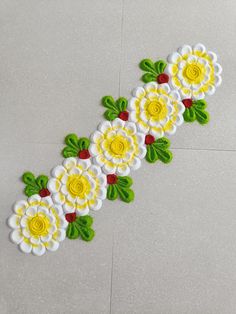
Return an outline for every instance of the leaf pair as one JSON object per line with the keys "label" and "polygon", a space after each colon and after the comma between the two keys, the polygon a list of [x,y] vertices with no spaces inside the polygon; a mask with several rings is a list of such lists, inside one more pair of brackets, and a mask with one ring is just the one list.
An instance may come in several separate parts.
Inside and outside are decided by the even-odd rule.
{"label": "leaf pair", "polygon": [[22,180],[26,185],[24,192],[27,197],[29,197],[35,194],[39,194],[40,191],[47,188],[48,178],[47,176],[43,175],[41,175],[36,178],[35,177],[32,172],[25,172],[22,176]]}
{"label": "leaf pair", "polygon": [[188,108],[186,108],[184,113],[183,116],[185,121],[188,122],[194,122],[196,119],[201,125],[205,124],[209,122],[209,114],[205,109],[207,106],[207,104],[205,100],[197,100],[192,102],[192,106]]}
{"label": "leaf pair", "polygon": [[147,145],[147,150],[146,157],[145,157],[147,161],[151,163],[155,163],[157,160],[161,160],[164,163],[169,163],[172,159],[172,152],[167,149],[170,147],[170,142],[167,138],[163,137],[156,140],[151,144]]}
{"label": "leaf pair", "polygon": [[66,232],[66,236],[70,239],[76,239],[80,237],[81,237],[82,240],[87,241],[91,241],[93,238],[95,234],[94,230],[91,227],[93,223],[93,219],[91,216],[87,215],[85,216],[76,217],[76,220],[68,224],[68,226]]}
{"label": "leaf pair", "polygon": [[139,65],[142,70],[146,72],[141,78],[141,80],[145,83],[151,82],[152,81],[156,81],[158,76],[163,73],[166,67],[166,62],[162,60],[158,60],[158,61],[154,63],[152,60],[148,59],[145,59],[141,61]]}
{"label": "leaf pair", "polygon": [[83,151],[88,149],[90,144],[90,140],[89,139],[84,137],[80,138],[75,134],[70,134],[66,136],[65,141],[65,143],[68,145],[62,150],[62,154],[65,158],[74,157],[78,156],[79,152]]}
{"label": "leaf pair", "polygon": [[105,108],[107,108],[107,109],[104,114],[104,116],[107,120],[111,121],[117,118],[121,112],[126,111],[128,103],[127,99],[126,99],[122,97],[119,98],[115,101],[112,96],[104,96],[102,99],[102,103]]}
{"label": "leaf pair", "polygon": [[128,203],[134,200],[134,193],[132,189],[130,189],[133,183],[132,179],[130,177],[126,176],[120,177],[122,176],[118,176],[117,178],[117,182],[115,184],[111,184],[108,186],[107,193],[107,198],[110,200],[116,200],[118,197],[119,196],[121,200]]}

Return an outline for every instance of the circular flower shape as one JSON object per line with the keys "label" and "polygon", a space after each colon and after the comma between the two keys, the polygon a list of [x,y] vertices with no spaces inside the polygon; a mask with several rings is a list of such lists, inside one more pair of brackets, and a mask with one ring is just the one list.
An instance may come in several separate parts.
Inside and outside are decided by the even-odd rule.
{"label": "circular flower shape", "polygon": [[139,130],[140,131],[146,134],[150,134],[157,138],[163,137],[165,133],[168,134],[174,134],[176,130],[176,126],[182,125],[183,121],[183,117],[182,115],[185,109],[184,105],[182,104],[179,93],[175,90],[171,90],[168,84],[160,84],[160,85],[155,82],[151,82],[141,87],[134,89],[132,93],[134,97],[129,100],[128,108],[130,111],[130,117],[131,121],[135,122]]}
{"label": "circular flower shape", "polygon": [[217,57],[215,53],[206,50],[205,46],[201,44],[198,44],[194,46],[185,45],[179,48],[177,53],[175,52],[168,56],[168,61],[169,63],[166,68],[166,72],[170,75],[170,83],[172,87],[179,90],[183,98],[204,99],[205,95],[210,95],[214,94],[216,88],[221,84],[222,80],[220,75],[222,71],[222,67],[217,63]]}
{"label": "circular flower shape", "polygon": [[19,248],[25,253],[32,253],[38,256],[42,255],[47,251],[45,250],[53,251],[57,250],[60,242],[64,240],[66,235],[66,229],[68,224],[66,220],[61,206],[53,204],[51,197],[46,197],[42,198],[38,195],[33,195],[26,201],[23,200],[16,202],[13,209],[15,213],[9,218],[8,223],[10,227],[14,229],[9,236],[14,243],[19,244]]}
{"label": "circular flower shape", "polygon": [[76,210],[79,215],[87,215],[90,209],[98,210],[102,207],[102,202],[106,197],[106,176],[101,171],[100,167],[91,164],[90,160],[80,160],[80,159],[71,157],[64,160],[63,165],[55,167],[52,171],[52,177],[48,183],[48,188],[52,195],[53,200],[58,204],[61,204],[65,212],[66,213],[70,213]]}
{"label": "circular flower shape", "polygon": [[91,153],[94,157],[94,162],[102,167],[103,171],[107,174],[128,175],[131,169],[136,170],[141,166],[141,160],[146,156],[145,137],[142,133],[138,133],[135,124],[131,122],[127,122],[119,119],[116,119],[112,122],[105,121],[100,124],[97,131],[94,132],[91,137],[91,144],[89,148]]}

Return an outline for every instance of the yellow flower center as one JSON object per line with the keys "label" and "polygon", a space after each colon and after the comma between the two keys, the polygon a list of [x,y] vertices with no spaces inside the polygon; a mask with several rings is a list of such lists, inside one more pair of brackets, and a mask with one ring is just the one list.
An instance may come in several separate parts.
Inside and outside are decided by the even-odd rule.
{"label": "yellow flower center", "polygon": [[148,113],[152,116],[157,117],[161,112],[163,108],[163,104],[157,101],[151,101],[147,108]]}
{"label": "yellow flower center", "polygon": [[190,63],[192,64],[187,64],[184,70],[184,74],[187,78],[187,79],[191,81],[195,81],[201,76],[202,72],[202,70],[200,66],[196,63]]}
{"label": "yellow flower center", "polygon": [[83,176],[79,175],[80,174],[77,174],[69,176],[67,183],[67,188],[72,197],[76,197],[79,196],[80,198],[84,198],[84,197],[88,192],[90,189],[90,185],[88,179]]}
{"label": "yellow flower center", "polygon": [[42,216],[36,215],[34,217],[30,219],[28,226],[31,234],[35,236],[39,236],[46,235],[48,232],[48,230],[50,223],[47,217],[46,216]]}
{"label": "yellow flower center", "polygon": [[110,148],[112,152],[116,155],[120,155],[124,154],[127,150],[128,146],[127,140],[121,136],[116,136],[112,141],[110,144]]}

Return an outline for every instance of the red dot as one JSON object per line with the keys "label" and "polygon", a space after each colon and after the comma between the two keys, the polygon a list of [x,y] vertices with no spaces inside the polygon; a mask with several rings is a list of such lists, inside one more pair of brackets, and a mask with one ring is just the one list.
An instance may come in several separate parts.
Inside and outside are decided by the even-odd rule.
{"label": "red dot", "polygon": [[72,213],[67,213],[65,216],[66,220],[70,223],[74,221],[75,221],[76,217],[76,213],[74,212]]}
{"label": "red dot", "polygon": [[129,116],[129,112],[125,111],[123,111],[119,113],[118,117],[123,120],[126,121],[128,120]]}
{"label": "red dot", "polygon": [[169,79],[169,76],[165,73],[163,73],[159,75],[158,74],[157,81],[159,84],[168,83]]}
{"label": "red dot", "polygon": [[118,179],[116,175],[114,174],[110,174],[108,175],[107,176],[107,183],[110,184],[115,184],[116,183]]}
{"label": "red dot", "polygon": [[39,195],[42,197],[46,197],[50,195],[50,191],[46,188],[44,189],[43,189],[39,191]]}
{"label": "red dot", "polygon": [[154,136],[150,134],[148,134],[147,136],[146,134],[145,140],[145,144],[148,145],[152,144],[155,140]]}
{"label": "red dot", "polygon": [[89,151],[87,149],[83,149],[85,150],[81,150],[78,154],[78,157],[81,159],[87,159],[91,157]]}
{"label": "red dot", "polygon": [[183,99],[182,101],[184,105],[186,108],[190,108],[192,105],[192,99]]}

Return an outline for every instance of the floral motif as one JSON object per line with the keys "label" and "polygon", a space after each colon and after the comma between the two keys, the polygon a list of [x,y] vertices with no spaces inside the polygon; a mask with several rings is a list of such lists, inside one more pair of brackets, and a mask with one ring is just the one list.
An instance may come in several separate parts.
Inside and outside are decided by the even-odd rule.
{"label": "floral motif", "polygon": [[71,213],[75,211],[80,215],[87,215],[90,209],[98,210],[102,207],[102,202],[106,197],[106,176],[101,171],[100,167],[91,164],[89,159],[82,160],[80,159],[71,157],[64,160],[63,165],[56,166],[52,171],[52,177],[48,183],[48,188],[52,195],[54,202],[62,205],[65,213]]}
{"label": "floral motif", "polygon": [[102,167],[104,173],[108,174],[127,175],[130,173],[130,169],[137,170],[141,165],[141,160],[146,156],[145,138],[143,134],[137,132],[136,125],[131,122],[126,122],[120,119],[116,119],[111,122],[107,121],[103,122],[99,125],[98,130],[93,133],[91,137],[90,154],[95,157],[93,159],[95,163]]}
{"label": "floral motif", "polygon": [[32,253],[38,256],[42,255],[47,251],[45,250],[53,251],[57,250],[60,242],[64,240],[66,235],[66,229],[68,224],[64,216],[61,205],[54,205],[50,196],[42,198],[38,195],[33,195],[26,201],[23,200],[16,202],[13,209],[15,213],[9,218],[8,223],[10,227],[14,229],[9,236],[14,243],[18,244],[20,249],[25,253]]}
{"label": "floral motif", "polygon": [[172,53],[168,58],[169,63],[165,69],[166,73],[170,75],[170,83],[172,87],[179,90],[183,99],[187,98],[198,99],[204,99],[206,95],[212,95],[215,91],[216,87],[220,85],[222,80],[220,75],[222,71],[222,67],[217,63],[217,57],[215,53],[206,50],[205,46],[201,44],[198,44],[192,47],[188,45],[185,45],[179,48],[177,52]]}
{"label": "floral motif", "polygon": [[149,133],[155,137],[163,137],[165,133],[168,134],[174,134],[177,126],[181,125],[183,122],[183,117],[182,115],[185,109],[185,108],[181,101],[179,93],[175,90],[171,90],[169,85],[165,83],[163,84],[158,84],[155,82],[151,82],[141,87],[139,87],[133,90],[133,97],[129,101],[128,109],[130,110],[130,117],[131,121],[135,122],[140,132],[142,132],[146,134]]}

